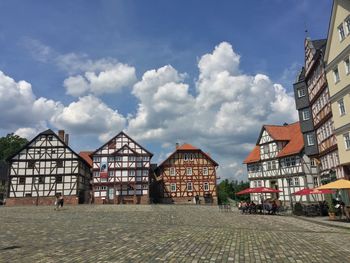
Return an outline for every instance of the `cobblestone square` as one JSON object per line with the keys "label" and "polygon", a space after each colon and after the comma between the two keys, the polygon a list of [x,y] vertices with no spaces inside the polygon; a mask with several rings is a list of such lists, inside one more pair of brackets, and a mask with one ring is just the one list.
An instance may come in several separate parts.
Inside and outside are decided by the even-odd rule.
{"label": "cobblestone square", "polygon": [[46,206],[38,207],[0,207],[0,262],[342,262],[350,262],[350,249],[346,244],[350,244],[350,230],[321,225],[286,216],[250,215],[241,215],[237,212],[221,212],[218,207],[196,206],[154,205],[105,205],[95,206],[83,205],[81,206],[68,206],[60,211],[54,211],[53,207]]}

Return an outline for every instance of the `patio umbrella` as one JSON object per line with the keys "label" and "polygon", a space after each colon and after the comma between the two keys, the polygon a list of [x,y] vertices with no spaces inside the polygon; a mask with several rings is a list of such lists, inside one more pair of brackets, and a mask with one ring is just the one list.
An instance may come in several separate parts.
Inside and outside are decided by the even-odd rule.
{"label": "patio umbrella", "polygon": [[333,190],[328,189],[324,189],[320,190],[316,189],[305,188],[305,189],[300,190],[292,194],[295,195],[305,195],[322,194],[330,194],[334,192]]}
{"label": "patio umbrella", "polygon": [[263,187],[257,187],[255,188],[248,188],[237,193],[235,194],[238,195],[248,194],[255,193],[277,193],[282,191],[274,189],[273,188]]}
{"label": "patio umbrella", "polygon": [[348,180],[343,179],[339,179],[339,180],[329,183],[325,185],[319,186],[321,187],[316,188],[317,190],[330,189],[350,189],[350,181]]}

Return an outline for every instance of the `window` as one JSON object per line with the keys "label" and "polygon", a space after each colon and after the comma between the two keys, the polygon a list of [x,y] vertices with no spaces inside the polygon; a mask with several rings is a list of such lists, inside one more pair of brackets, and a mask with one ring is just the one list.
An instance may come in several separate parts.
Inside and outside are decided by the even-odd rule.
{"label": "window", "polygon": [[62,176],[56,176],[56,183],[62,183]]}
{"label": "window", "polygon": [[129,161],[132,162],[136,160],[135,156],[129,156]]}
{"label": "window", "polygon": [[310,163],[311,166],[314,167],[316,166],[315,159],[313,158],[311,158]]}
{"label": "window", "polygon": [[309,109],[305,109],[303,110],[302,111],[302,119],[305,121],[310,119],[310,113]]}
{"label": "window", "polygon": [[108,171],[108,175],[109,177],[113,177],[114,175],[114,171]]}
{"label": "window", "polygon": [[48,135],[48,140],[51,141],[53,140],[53,136],[51,134],[49,137]]}
{"label": "window", "polygon": [[26,178],[24,177],[20,177],[19,180],[19,184],[25,184],[26,180]]}
{"label": "window", "polygon": [[184,154],[184,161],[188,161],[189,159],[189,158],[188,154]]}
{"label": "window", "polygon": [[338,27],[339,38],[341,42],[345,37],[345,34],[343,26],[343,24],[340,24]]}
{"label": "window", "polygon": [[338,105],[340,116],[342,116],[346,114],[345,108],[344,101],[345,100],[341,99],[339,100],[338,101]]}
{"label": "window", "polygon": [[290,186],[294,186],[294,181],[290,178],[287,179],[287,184]]}
{"label": "window", "polygon": [[30,193],[25,193],[25,197],[32,197],[32,194]]}
{"label": "window", "polygon": [[170,167],[170,176],[175,176],[176,175],[176,171],[175,167]]}
{"label": "window", "polygon": [[143,161],[146,161],[144,162],[148,161],[148,156],[143,156]]}
{"label": "window", "polygon": [[100,157],[93,157],[93,161],[96,162],[100,162]]}
{"label": "window", "polygon": [[345,19],[345,23],[347,31],[348,36],[350,33],[350,16]]}
{"label": "window", "polygon": [[121,156],[117,156],[116,155],[115,160],[118,162],[122,161],[122,157]]}
{"label": "window", "polygon": [[114,158],[115,157],[112,156],[108,157],[108,162],[114,162]]}
{"label": "window", "polygon": [[318,177],[314,177],[313,180],[314,187],[317,187],[319,185],[318,181]]}
{"label": "window", "polygon": [[204,189],[204,191],[209,191],[209,183],[207,182],[205,182],[203,187]]}
{"label": "window", "polygon": [[203,167],[203,175],[206,176],[208,175],[208,167]]}
{"label": "window", "polygon": [[337,84],[340,80],[338,68],[337,66],[334,70],[333,68],[333,75],[335,84],[336,82]]}
{"label": "window", "polygon": [[187,167],[186,170],[186,175],[192,175],[192,167]]}
{"label": "window", "polygon": [[312,134],[307,134],[307,142],[308,146],[311,146],[315,144],[315,142],[314,135]]}
{"label": "window", "polygon": [[171,189],[170,188],[171,192],[176,192],[176,183],[171,183],[170,187]]}
{"label": "window", "polygon": [[271,170],[272,168],[272,163],[273,162],[269,161],[267,163],[267,170]]}
{"label": "window", "polygon": [[134,177],[135,175],[135,171],[134,170],[130,170],[129,172],[129,176]]}
{"label": "window", "polygon": [[268,145],[263,145],[263,153],[267,154],[268,152],[269,154],[269,145],[267,144]]}
{"label": "window", "polygon": [[295,178],[294,179],[294,184],[295,186],[299,186],[299,178],[297,177]]}
{"label": "window", "polygon": [[350,72],[350,62],[349,58],[348,58],[344,60],[345,70],[346,74],[349,74]]}
{"label": "window", "polygon": [[306,95],[305,90],[305,88],[301,88],[297,90],[298,94],[299,99],[300,98]]}
{"label": "window", "polygon": [[292,167],[293,166],[297,165],[296,164],[296,157],[291,157],[290,159]]}
{"label": "window", "polygon": [[27,165],[28,169],[29,167],[30,169],[35,167],[35,161],[30,160],[32,161],[28,161]]}
{"label": "window", "polygon": [[192,161],[194,160],[194,154],[190,154],[189,156],[189,160]]}
{"label": "window", "polygon": [[38,178],[38,183],[40,184],[44,184],[45,182],[45,177],[41,176],[39,177]]}
{"label": "window", "polygon": [[93,174],[94,177],[99,177],[99,171],[94,171]]}
{"label": "window", "polygon": [[57,160],[56,162],[57,168],[62,168],[63,166],[63,161],[61,160]]}
{"label": "window", "polygon": [[342,136],[344,136],[345,148],[347,150],[349,150],[350,148],[350,133],[345,134]]}
{"label": "window", "polygon": [[192,191],[193,190],[192,187],[192,182],[188,182],[187,185],[187,191]]}
{"label": "window", "polygon": [[261,187],[262,186],[262,182],[263,181],[259,180],[257,182],[258,187]]}

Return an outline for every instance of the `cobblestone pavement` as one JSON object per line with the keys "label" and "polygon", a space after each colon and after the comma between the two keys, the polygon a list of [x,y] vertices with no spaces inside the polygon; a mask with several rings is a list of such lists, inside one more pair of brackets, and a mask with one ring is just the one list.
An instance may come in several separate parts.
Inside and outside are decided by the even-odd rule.
{"label": "cobblestone pavement", "polygon": [[69,206],[60,211],[54,211],[52,207],[0,207],[0,262],[303,262],[350,262],[350,230],[324,226],[286,216],[250,215],[241,215],[237,212],[220,212],[218,207],[161,205],[147,206],[136,205],[124,206],[111,205],[91,206]]}

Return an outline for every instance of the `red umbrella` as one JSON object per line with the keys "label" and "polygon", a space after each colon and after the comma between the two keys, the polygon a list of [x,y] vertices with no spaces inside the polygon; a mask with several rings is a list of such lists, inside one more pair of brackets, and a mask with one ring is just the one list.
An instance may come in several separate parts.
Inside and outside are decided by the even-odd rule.
{"label": "red umbrella", "polygon": [[258,187],[256,188],[248,188],[237,193],[236,194],[236,195],[240,195],[254,193],[277,193],[282,191],[274,189],[273,188],[263,187]]}
{"label": "red umbrella", "polygon": [[329,189],[325,189],[321,190],[305,188],[306,189],[303,189],[292,194],[295,195],[302,195],[319,194],[329,194],[334,193],[334,191]]}

